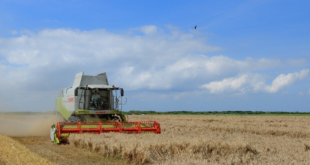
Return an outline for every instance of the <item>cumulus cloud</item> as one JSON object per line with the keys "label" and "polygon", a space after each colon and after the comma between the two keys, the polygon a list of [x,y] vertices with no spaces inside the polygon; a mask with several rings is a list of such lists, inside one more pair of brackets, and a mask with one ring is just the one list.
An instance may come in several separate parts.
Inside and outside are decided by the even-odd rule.
{"label": "cumulus cloud", "polygon": [[267,86],[266,81],[262,75],[258,74],[244,74],[236,77],[228,78],[224,79],[220,81],[215,81],[205,84],[200,87],[207,89],[208,89],[211,94],[215,94],[231,92],[245,93],[248,92],[260,92],[275,93],[286,87],[287,87],[301,80],[302,80],[308,75],[309,71],[308,69],[304,69],[299,72],[289,73],[287,75],[283,74],[281,74],[274,79],[271,84],[272,85],[268,85]]}
{"label": "cumulus cloud", "polygon": [[183,93],[198,90],[201,84],[212,93],[222,93],[228,91],[234,91],[245,92],[251,89],[273,93],[302,79],[309,71],[304,71],[297,74],[280,75],[270,86],[266,85],[264,75],[255,73],[257,71],[261,71],[289,66],[301,66],[307,63],[302,59],[283,60],[262,58],[258,59],[250,58],[239,60],[223,55],[208,56],[208,53],[221,50],[221,47],[207,44],[205,38],[194,32],[183,33],[177,27],[169,26],[165,30],[151,25],[128,29],[129,33],[119,34],[113,33],[103,29],[84,31],[73,29],[47,29],[34,33],[30,31],[23,31],[10,38],[0,38],[0,88],[1,92],[0,98],[9,97],[3,94],[8,90],[11,98],[20,97],[17,93],[36,94],[39,100],[41,95],[48,95],[59,88],[68,87],[72,85],[75,74],[82,71],[86,74],[93,75],[106,71],[110,82],[131,91],[141,90],[146,91],[175,91],[176,99],[183,97]]}
{"label": "cumulus cloud", "polygon": [[[112,33],[103,29],[88,31],[83,31],[68,29],[48,29],[35,33],[28,32],[18,37],[0,39],[0,54],[5,60],[7,64],[0,65],[8,69],[3,69],[1,74],[9,80],[24,80],[23,86],[41,85],[45,81],[51,82],[52,76],[61,76],[65,77],[64,81],[73,81],[65,78],[70,74],[81,71],[92,74],[104,71],[108,72],[109,78],[114,80],[118,84],[133,90],[140,89],[162,89],[181,88],[186,84],[191,83],[193,88],[214,78],[225,77],[235,75],[246,70],[263,70],[281,66],[285,62],[275,59],[256,59],[248,58],[244,60],[236,60],[222,55],[209,57],[205,55],[210,52],[220,50],[220,47],[207,45],[203,39],[198,37],[191,33],[182,33],[175,28],[169,27],[172,33],[163,33],[158,31],[156,26],[151,26],[136,28],[146,35],[121,35]],[[156,33],[156,35],[149,36],[150,33]],[[13,74],[7,74],[8,71]]]}
{"label": "cumulus cloud", "polygon": [[157,29],[157,27],[153,25],[149,25],[151,26],[143,26],[140,28],[143,33],[148,34],[152,34],[156,33]]}
{"label": "cumulus cloud", "polygon": [[294,84],[294,83],[303,79],[308,75],[309,71],[308,69],[305,69],[299,72],[291,73],[290,73],[286,75],[282,74],[277,77],[273,80],[272,84],[268,86],[269,85],[262,85],[262,86],[255,88],[258,90],[262,89],[263,90],[270,93],[275,93],[279,91],[281,89],[290,85]]}
{"label": "cumulus cloud", "polygon": [[[178,59],[172,60],[168,63],[166,63],[163,67],[159,67],[155,64],[153,64],[148,68],[142,71],[138,66],[127,66],[122,68],[119,73],[121,78],[130,79],[133,81],[127,82],[127,86],[133,89],[141,88],[148,89],[169,89],[174,88],[193,89],[193,87],[197,88],[197,87],[206,82],[216,79],[228,77],[242,73],[250,71],[263,70],[268,70],[268,69],[282,66],[284,64],[280,60],[268,59],[256,59],[248,58],[244,60],[236,60],[222,55],[209,57],[204,55],[189,55]],[[242,81],[238,79],[235,80],[227,79],[227,81]],[[241,78],[245,78],[242,75]],[[191,83],[191,86],[187,85]]]}
{"label": "cumulus cloud", "polygon": [[237,91],[242,93],[246,92],[246,87],[245,85],[250,83],[249,80],[249,75],[245,74],[238,77],[228,78],[224,79],[221,81],[214,81],[207,84],[200,86],[209,90],[211,94],[215,94],[227,92],[232,92]]}

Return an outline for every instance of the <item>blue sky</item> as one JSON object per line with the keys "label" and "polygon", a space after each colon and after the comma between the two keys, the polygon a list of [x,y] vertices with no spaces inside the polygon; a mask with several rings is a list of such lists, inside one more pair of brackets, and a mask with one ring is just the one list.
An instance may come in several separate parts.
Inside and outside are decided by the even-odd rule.
{"label": "blue sky", "polygon": [[[0,84],[0,110],[25,111],[43,111],[55,109],[55,91],[72,85],[75,74],[81,71],[88,75],[93,75],[106,71],[111,83],[125,88],[128,102],[124,109],[167,111],[172,110],[207,111],[221,110],[290,111],[309,111],[310,87],[309,67],[310,55],[310,22],[309,1],[263,1],[108,1],[11,1],[1,0],[0,5],[0,75],[2,80]],[[194,29],[195,24],[198,28]]]}

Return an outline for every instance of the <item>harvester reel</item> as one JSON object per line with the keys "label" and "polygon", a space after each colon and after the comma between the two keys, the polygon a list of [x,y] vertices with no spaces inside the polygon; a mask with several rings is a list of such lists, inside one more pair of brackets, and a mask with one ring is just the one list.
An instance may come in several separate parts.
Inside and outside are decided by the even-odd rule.
{"label": "harvester reel", "polygon": [[145,133],[160,134],[161,132],[160,124],[155,121],[151,121],[131,122],[120,122],[108,121],[105,121],[101,122],[58,122],[57,125],[55,134],[52,129],[50,134],[54,134],[54,143],[60,144],[59,143],[67,142],[68,138],[70,134],[83,134],[87,133],[94,134],[108,133],[110,132],[121,133],[138,134]]}

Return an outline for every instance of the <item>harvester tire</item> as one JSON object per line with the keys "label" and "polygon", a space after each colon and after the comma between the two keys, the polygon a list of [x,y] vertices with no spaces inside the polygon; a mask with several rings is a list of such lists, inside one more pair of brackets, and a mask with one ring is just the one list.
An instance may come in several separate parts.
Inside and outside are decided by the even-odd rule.
{"label": "harvester tire", "polygon": [[116,115],[114,117],[113,115],[112,121],[118,122],[122,122],[122,120],[120,116]]}
{"label": "harvester tire", "polygon": [[68,119],[69,122],[77,122],[81,121],[80,118],[79,118],[75,116],[70,116]]}

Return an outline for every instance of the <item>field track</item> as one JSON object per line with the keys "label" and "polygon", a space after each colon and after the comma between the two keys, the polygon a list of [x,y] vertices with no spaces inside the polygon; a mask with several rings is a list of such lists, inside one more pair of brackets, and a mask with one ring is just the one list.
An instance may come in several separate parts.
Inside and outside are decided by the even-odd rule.
{"label": "field track", "polygon": [[90,152],[90,151],[74,147],[67,144],[62,144],[60,145],[54,144],[50,141],[49,137],[13,137],[13,139],[19,142],[25,146],[31,151],[39,155],[47,160],[56,164],[64,165],[73,164],[79,165],[92,164],[121,164],[121,161],[116,159],[109,159],[98,153]]}
{"label": "field track", "polygon": [[[10,147],[13,144],[22,148],[23,153],[26,157],[31,154],[38,159],[42,159],[52,163],[68,165],[69,164],[83,165],[88,164],[122,164],[121,160],[107,158],[100,154],[92,152],[65,144],[58,145],[51,142],[49,138],[49,130],[51,125],[59,121],[63,120],[60,116],[44,115],[0,115],[0,142],[10,145],[5,149],[1,143],[0,155],[7,155],[10,153],[3,153],[2,149],[5,151],[12,153],[16,151]],[[7,165],[12,164],[26,164],[24,163],[16,163],[16,159],[4,159],[0,157],[0,165],[5,164]],[[12,157],[19,158],[20,155],[16,154],[9,156]],[[20,158],[26,161],[29,161],[24,158]],[[38,164],[45,164],[47,163],[42,163],[38,162]],[[31,164],[36,164],[32,162]]]}

